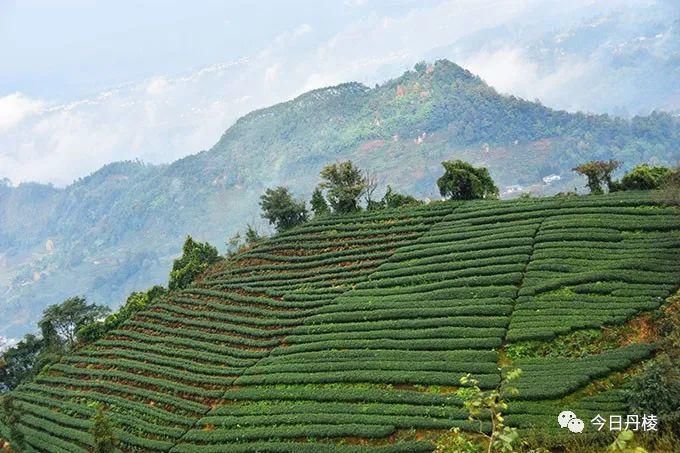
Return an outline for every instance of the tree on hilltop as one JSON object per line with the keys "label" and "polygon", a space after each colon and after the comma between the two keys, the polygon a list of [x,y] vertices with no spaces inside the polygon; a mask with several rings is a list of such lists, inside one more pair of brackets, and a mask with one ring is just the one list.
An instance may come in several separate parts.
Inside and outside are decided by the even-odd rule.
{"label": "tree on hilltop", "polygon": [[612,180],[612,173],[621,166],[622,162],[614,160],[605,161],[599,160],[593,160],[595,161],[590,161],[573,168],[572,170],[586,177],[587,181],[586,185],[592,194],[600,194],[604,193],[602,185],[605,184],[608,191],[612,191],[612,189],[616,189],[616,187]]}
{"label": "tree on hilltop", "polygon": [[680,167],[676,167],[668,176],[661,187],[660,198],[663,203],[671,205],[680,205]]}
{"label": "tree on hilltop", "polygon": [[409,206],[413,206],[423,204],[423,201],[419,200],[412,196],[400,193],[394,191],[390,185],[388,185],[385,193],[381,201],[382,205],[386,208],[397,208]]}
{"label": "tree on hilltop", "polygon": [[77,332],[82,328],[100,320],[111,311],[107,306],[93,304],[88,304],[84,297],[72,297],[59,304],[51,305],[44,310],[42,318],[38,323],[42,334],[42,338],[32,334],[25,335],[24,339],[4,352],[0,358],[0,392],[10,390],[34,376],[47,365],[58,361],[63,354],[72,350],[77,341]]}
{"label": "tree on hilltop", "polygon": [[239,231],[229,238],[226,243],[227,247],[227,257],[231,257],[245,250],[253,247],[265,238],[255,227],[247,223],[246,230],[243,234]]}
{"label": "tree on hilltop", "polygon": [[305,202],[294,198],[287,187],[280,186],[274,189],[268,188],[260,198],[260,204],[262,211],[262,217],[269,221],[273,225],[279,233],[307,221],[308,217],[308,213]]}
{"label": "tree on hilltop", "polygon": [[344,214],[354,212],[360,209],[359,201],[367,192],[369,188],[369,177],[350,161],[347,161],[328,165],[323,168],[320,174],[322,180],[317,189],[326,191],[326,197],[328,204],[334,213]]}
{"label": "tree on hilltop", "polygon": [[393,209],[403,207],[416,206],[424,203],[420,200],[419,200],[412,196],[396,192],[390,185],[387,185],[386,191],[382,199],[375,201],[371,201],[367,205],[367,210]]}
{"label": "tree on hilltop", "polygon": [[149,306],[154,301],[167,293],[167,289],[158,285],[156,285],[146,291],[136,292],[132,292],[128,297],[122,307],[116,312],[109,315],[102,321],[96,321],[86,325],[77,331],[77,336],[79,344],[84,344],[91,343],[101,338],[110,331],[117,328],[126,320],[130,318],[135,314]]}
{"label": "tree on hilltop", "polygon": [[378,187],[378,177],[376,173],[369,170],[364,170],[364,180],[366,187],[363,196],[367,210],[371,210],[376,208],[380,206],[381,202],[378,200],[374,200],[374,195]]}
{"label": "tree on hilltop", "polygon": [[43,340],[31,334],[27,334],[24,339],[4,352],[0,361],[0,393],[14,388],[25,380],[33,376],[37,370],[35,366],[42,351],[44,344]]}
{"label": "tree on hilltop", "polygon": [[461,160],[441,162],[446,172],[437,181],[438,187],[442,196],[455,200],[467,200],[478,199],[495,198],[499,195],[499,190],[490,175],[487,168],[483,167],[474,167],[468,163]]}

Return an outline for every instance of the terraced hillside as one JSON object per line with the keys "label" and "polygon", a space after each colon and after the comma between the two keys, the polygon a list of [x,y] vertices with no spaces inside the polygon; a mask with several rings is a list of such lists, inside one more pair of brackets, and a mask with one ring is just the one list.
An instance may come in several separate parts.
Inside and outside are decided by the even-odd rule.
{"label": "terraced hillside", "polygon": [[471,372],[485,389],[502,385],[504,365],[522,368],[518,396],[510,403],[508,422],[520,427],[552,425],[563,397],[584,414],[623,412],[624,403],[617,389],[578,398],[578,389],[653,355],[653,344],[634,344],[579,358],[539,357],[509,361],[504,349],[514,342],[532,340],[546,341],[574,330],[626,322],[642,312],[656,309],[680,284],[680,209],[655,205],[648,194],[625,193],[600,196],[434,204],[409,210],[385,211],[319,219],[278,236],[212,269],[200,282],[153,305],[104,339],[71,355],[13,393],[19,428],[35,451],[86,452],[93,441],[88,431],[96,402],[104,404],[126,451],[217,452],[432,452],[431,436],[455,426],[468,427],[461,400],[453,393],[462,375]]}

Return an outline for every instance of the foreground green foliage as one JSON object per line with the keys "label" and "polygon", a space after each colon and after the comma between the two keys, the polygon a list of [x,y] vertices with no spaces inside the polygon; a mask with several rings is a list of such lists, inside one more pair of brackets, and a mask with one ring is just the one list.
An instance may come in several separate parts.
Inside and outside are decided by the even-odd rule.
{"label": "foreground green foliage", "polygon": [[12,449],[19,451],[25,447],[25,441],[24,434],[18,428],[20,417],[17,410],[14,405],[14,398],[10,395],[1,396],[2,410],[0,419],[6,429],[0,431],[0,441],[4,439],[8,441]]}
{"label": "foreground green foliage", "polygon": [[115,452],[118,441],[114,434],[111,424],[107,417],[103,406],[99,405],[96,410],[96,412],[92,419],[92,423],[93,449],[93,453],[111,453]]}
{"label": "foreground green foliage", "polygon": [[657,315],[656,324],[662,339],[659,342],[659,352],[653,360],[646,364],[641,373],[635,376],[629,383],[626,394],[628,403],[631,411],[657,414],[665,432],[680,432],[680,293],[677,293],[663,308]]}

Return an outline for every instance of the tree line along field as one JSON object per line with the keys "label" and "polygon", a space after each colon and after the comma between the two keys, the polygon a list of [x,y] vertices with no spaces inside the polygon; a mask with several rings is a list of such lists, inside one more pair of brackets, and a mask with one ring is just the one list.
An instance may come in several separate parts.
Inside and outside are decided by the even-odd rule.
{"label": "tree line along field", "polygon": [[[105,406],[123,451],[209,452],[428,452],[435,448],[426,433],[444,432],[453,427],[471,429],[461,398],[454,393],[461,377],[470,372],[483,390],[503,386],[505,368],[516,367],[523,371],[506,413],[509,426],[556,431],[555,421],[565,399],[581,418],[625,412],[625,403],[618,388],[581,395],[580,390],[601,378],[629,368],[654,355],[654,343],[637,342],[581,357],[536,357],[509,359],[505,349],[521,341],[550,341],[576,330],[625,323],[641,313],[657,309],[680,285],[680,208],[658,205],[648,192],[625,192],[599,196],[563,197],[506,201],[435,202],[425,206],[319,218],[282,233],[214,267],[190,288],[171,293],[93,344],[75,351],[11,393],[28,448],[37,451],[87,452],[92,447],[91,420],[98,403]],[[0,438],[9,429],[0,424]]]}

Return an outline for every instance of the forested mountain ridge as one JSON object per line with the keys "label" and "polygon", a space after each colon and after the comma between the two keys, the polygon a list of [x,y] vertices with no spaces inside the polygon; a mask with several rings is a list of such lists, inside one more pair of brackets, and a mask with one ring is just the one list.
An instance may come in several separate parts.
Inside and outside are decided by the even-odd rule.
{"label": "forested mountain ridge", "polygon": [[[522,190],[550,193],[583,185],[569,169],[585,160],[617,158],[628,167],[641,162],[675,164],[680,158],[680,120],[660,112],[628,121],[603,115],[571,114],[513,97],[502,96],[473,74],[444,59],[431,65],[422,63],[398,78],[372,88],[354,82],[312,91],[292,100],[248,114],[231,126],[211,149],[159,167],[136,162],[113,163],[61,190],[40,184],[0,185],[0,301],[6,322],[0,329],[0,336],[20,336],[46,305],[80,293],[99,303],[118,305],[128,293],[163,281],[186,233],[219,245],[246,222],[257,219],[257,198],[265,187],[282,184],[308,199],[321,166],[333,160],[352,159],[398,189],[422,197],[438,198],[434,183],[444,159],[458,158],[487,167],[503,191]],[[562,178],[547,184],[541,179],[552,174]]]}

